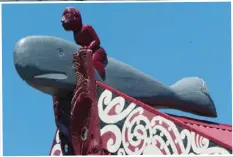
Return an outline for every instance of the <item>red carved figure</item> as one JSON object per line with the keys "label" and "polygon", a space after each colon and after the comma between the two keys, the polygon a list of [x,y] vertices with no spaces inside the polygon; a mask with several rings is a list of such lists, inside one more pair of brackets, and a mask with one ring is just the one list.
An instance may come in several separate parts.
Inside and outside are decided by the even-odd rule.
{"label": "red carved figure", "polygon": [[65,9],[62,15],[62,24],[63,28],[67,31],[72,31],[74,36],[75,43],[83,47],[91,49],[93,53],[93,55],[92,59],[94,63],[95,68],[98,72],[102,78],[105,78],[105,67],[107,63],[107,56],[105,51],[100,45],[100,40],[98,36],[92,26],[88,25],[83,25],[82,20],[82,18],[80,12],[76,8],[70,7]]}

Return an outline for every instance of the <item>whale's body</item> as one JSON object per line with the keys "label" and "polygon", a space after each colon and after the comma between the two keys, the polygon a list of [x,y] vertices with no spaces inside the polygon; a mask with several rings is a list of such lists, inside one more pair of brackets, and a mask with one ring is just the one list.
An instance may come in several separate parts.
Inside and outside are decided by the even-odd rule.
{"label": "whale's body", "polygon": [[[110,57],[108,57],[108,64],[106,67],[106,79],[103,81],[95,70],[95,74],[96,80],[104,83],[122,92],[151,106],[159,108],[172,108],[204,116],[215,117],[217,116],[214,103],[209,94],[206,84],[202,79],[195,77],[190,77],[180,80],[170,87],[163,84],[149,76],[126,64]],[[15,66],[21,78],[27,82],[31,86],[45,93],[52,95],[59,95],[66,94],[66,92],[72,92],[76,83],[75,73],[72,61],[73,61],[73,53],[79,49],[80,47],[60,38],[48,36],[29,36],[18,41],[15,47],[14,54],[14,60]]]}

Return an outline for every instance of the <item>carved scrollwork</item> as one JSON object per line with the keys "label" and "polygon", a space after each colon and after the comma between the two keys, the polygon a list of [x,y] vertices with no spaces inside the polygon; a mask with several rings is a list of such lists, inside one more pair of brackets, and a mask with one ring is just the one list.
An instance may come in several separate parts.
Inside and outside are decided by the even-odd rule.
{"label": "carved scrollwork", "polygon": [[[101,136],[105,137],[106,149],[110,152],[117,155],[163,155],[220,155],[231,154],[228,150],[220,146],[211,144],[210,140],[196,133],[186,129],[180,127],[171,121],[159,115],[151,113],[143,108],[136,105],[137,104],[131,103],[127,104],[127,101],[122,97],[118,96],[114,97],[114,94],[108,90],[104,90],[101,94],[99,98],[98,103],[99,117],[103,124],[101,130]],[[55,144],[51,152],[53,152],[56,150],[61,150],[61,147]]]}
{"label": "carved scrollwork", "polygon": [[[119,155],[124,155],[126,154],[131,155],[152,154],[156,154],[173,155],[178,154],[182,155],[191,154],[201,155],[206,154],[230,154],[227,150],[221,147],[215,146],[210,146],[210,141],[206,138],[194,132],[184,129],[179,130],[177,126],[171,121],[163,117],[150,112],[141,107],[137,107],[135,103],[126,104],[126,100],[122,97],[118,96],[113,99],[113,93],[108,90],[104,90],[100,97],[98,102],[99,116],[101,120],[105,125],[101,130],[101,136],[110,131],[114,137],[114,141],[111,136],[107,142],[107,148],[110,152],[115,153]],[[122,125],[120,128],[118,124],[120,121]]]}
{"label": "carved scrollwork", "polygon": [[57,131],[55,137],[55,143],[52,148],[50,154],[52,156],[62,156],[62,151],[60,142],[59,131]]}

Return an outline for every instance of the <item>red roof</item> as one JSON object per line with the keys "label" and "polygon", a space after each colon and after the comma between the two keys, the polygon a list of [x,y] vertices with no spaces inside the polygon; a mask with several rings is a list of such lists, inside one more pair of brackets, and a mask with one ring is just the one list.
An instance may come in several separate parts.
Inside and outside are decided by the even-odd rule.
{"label": "red roof", "polygon": [[198,120],[185,117],[177,116],[163,113],[129,96],[125,94],[118,91],[117,90],[102,83],[97,81],[98,85],[111,91],[118,95],[119,95],[132,102],[133,102],[138,105],[151,112],[162,116],[172,121],[176,124],[191,130],[211,140],[217,144],[221,145],[231,150],[232,150],[232,127],[231,125],[219,124],[207,121]]}
{"label": "red roof", "polygon": [[211,122],[207,121],[198,120],[185,117],[183,117],[171,115],[172,117],[176,118],[176,119],[181,121],[190,127],[196,130],[200,131],[204,134],[207,135],[212,138],[216,140],[214,141],[219,141],[225,145],[231,148],[232,148],[232,127],[231,125],[221,124]]}

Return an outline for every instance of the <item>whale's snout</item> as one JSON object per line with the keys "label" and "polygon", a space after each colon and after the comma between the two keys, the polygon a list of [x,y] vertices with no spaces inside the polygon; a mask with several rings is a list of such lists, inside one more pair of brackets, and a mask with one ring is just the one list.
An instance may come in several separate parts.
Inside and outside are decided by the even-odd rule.
{"label": "whale's snout", "polygon": [[27,81],[31,79],[35,74],[36,76],[36,66],[37,62],[33,55],[32,54],[34,50],[32,49],[33,41],[34,43],[36,39],[33,37],[27,37],[19,40],[16,44],[14,50],[14,61],[15,67],[19,75],[23,80]]}
{"label": "whale's snout", "polygon": [[72,63],[72,54],[77,51],[77,47],[67,42],[62,39],[48,36],[30,36],[20,39],[16,44],[14,50],[14,62],[16,70],[21,78],[25,81],[31,86],[41,91],[51,95],[54,95],[58,93],[58,91],[64,91],[72,89],[75,78],[73,74],[74,73]]}

